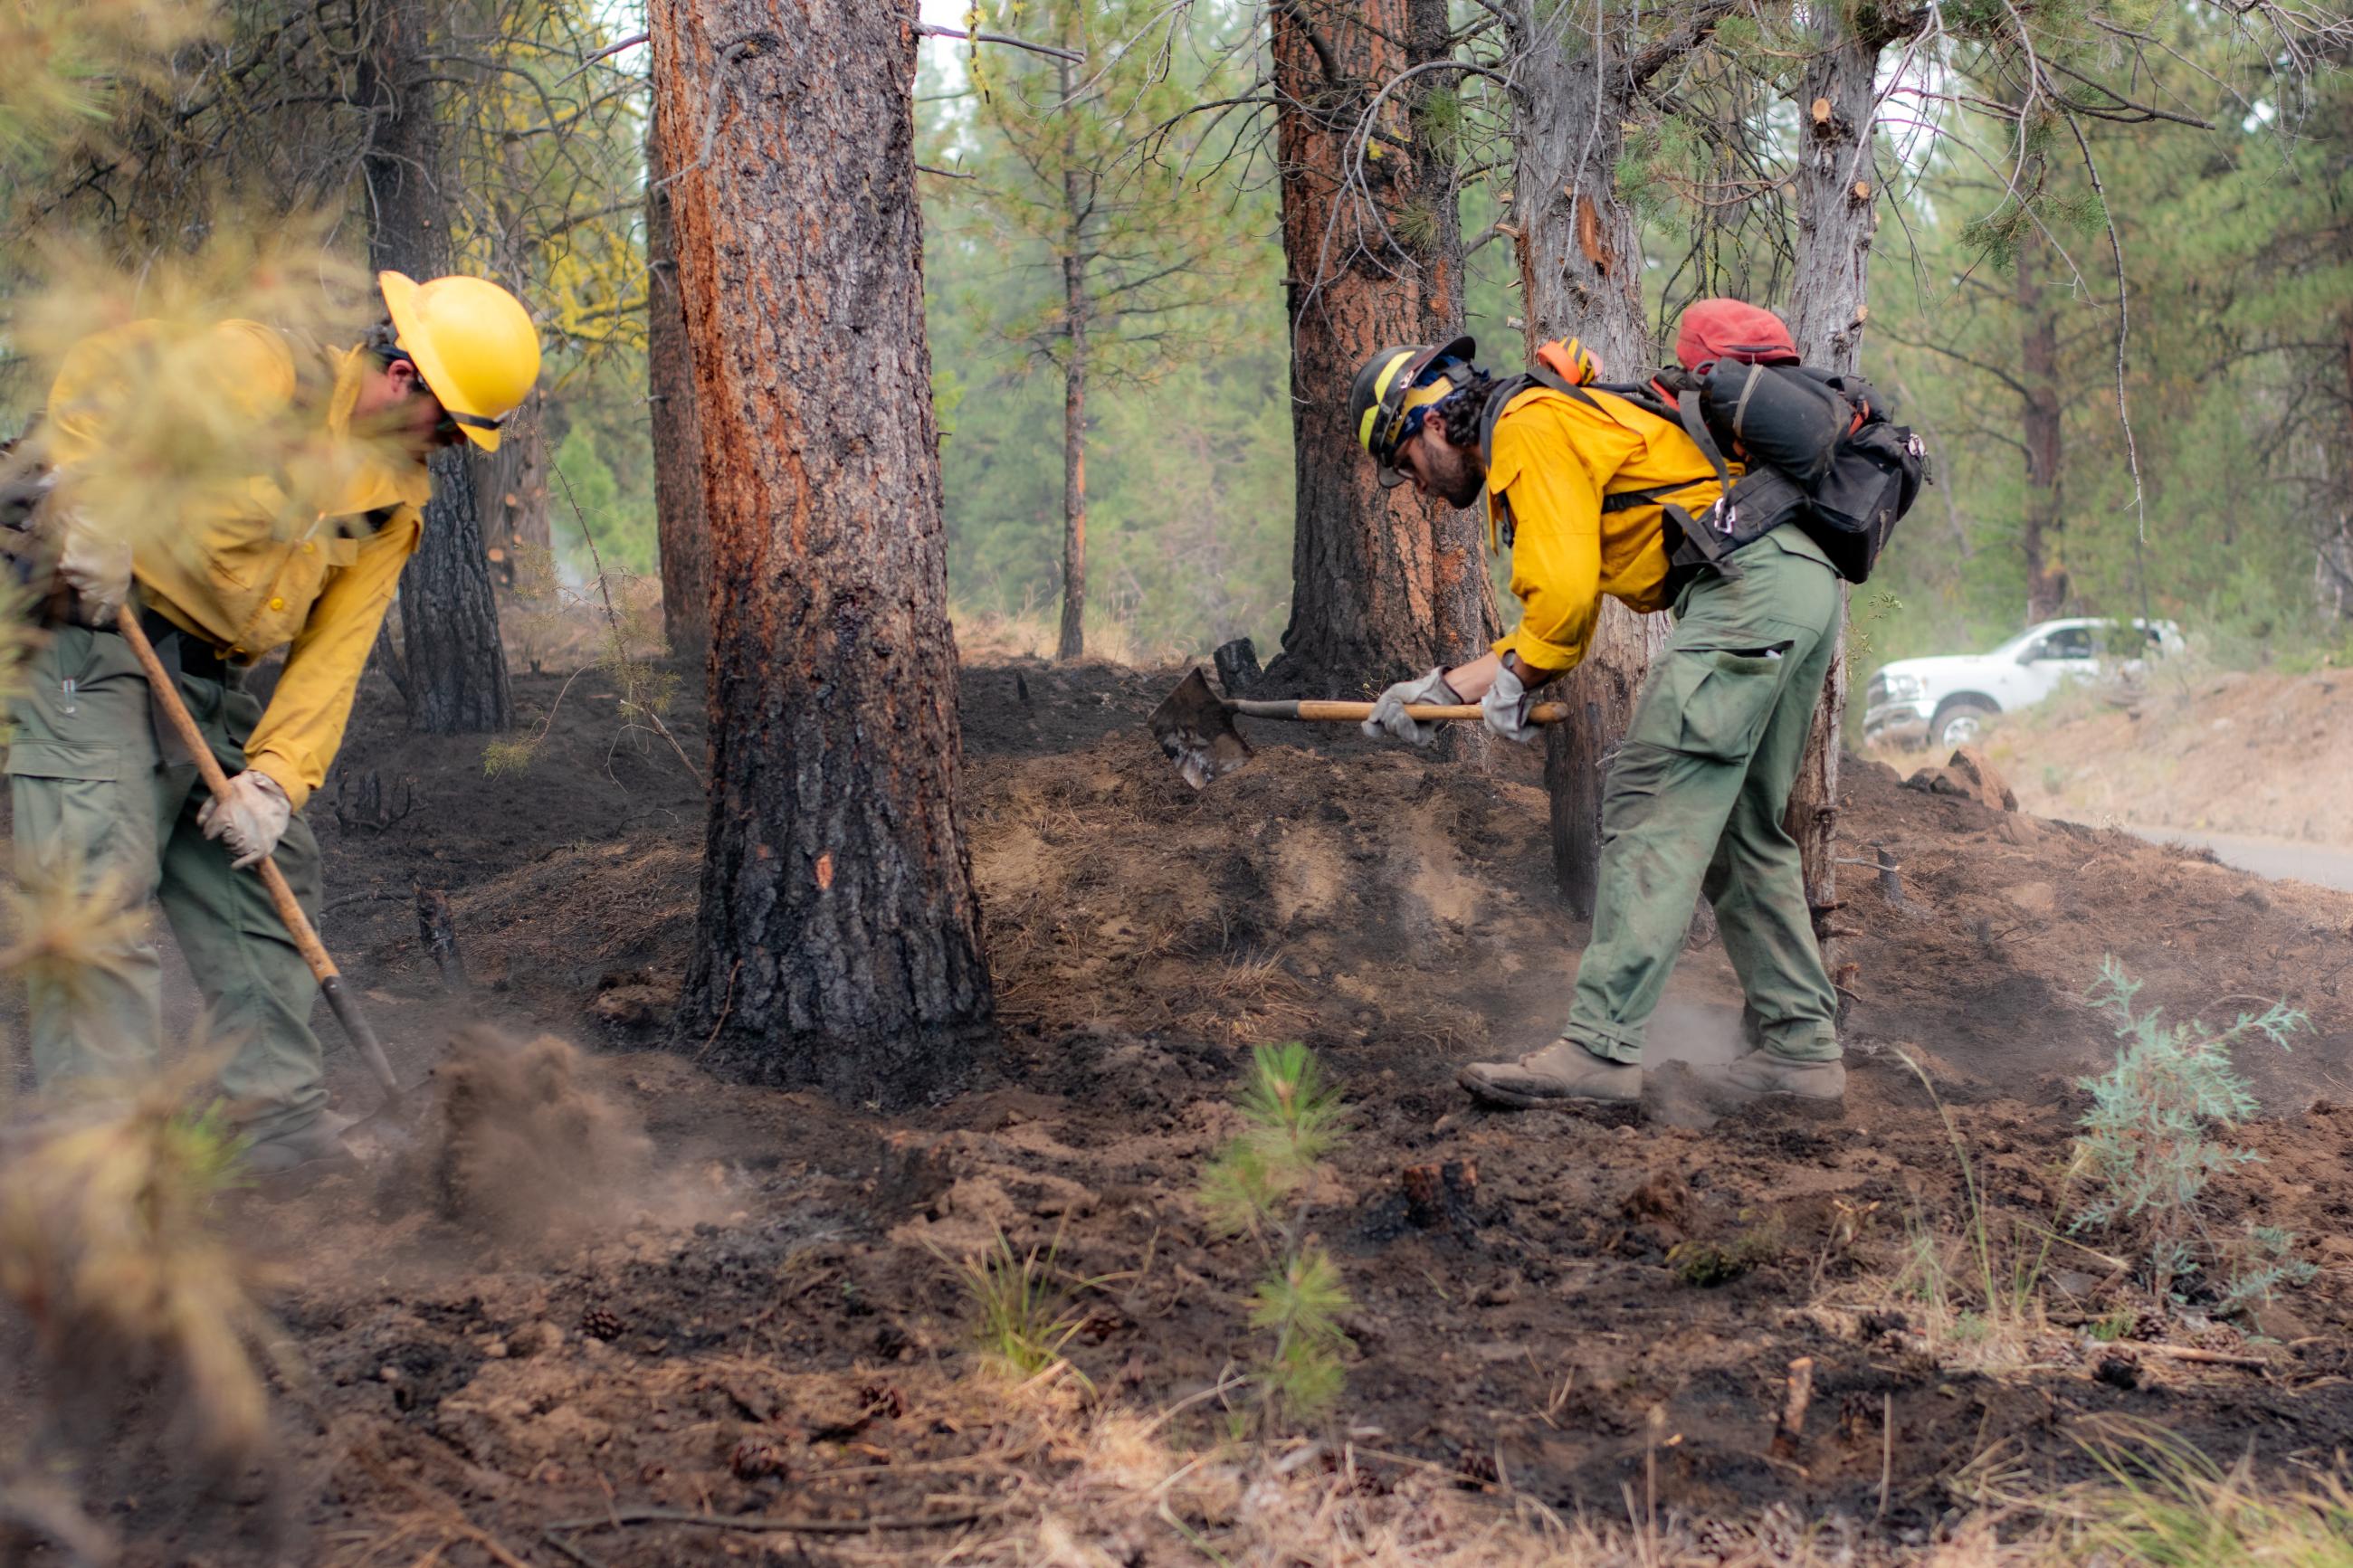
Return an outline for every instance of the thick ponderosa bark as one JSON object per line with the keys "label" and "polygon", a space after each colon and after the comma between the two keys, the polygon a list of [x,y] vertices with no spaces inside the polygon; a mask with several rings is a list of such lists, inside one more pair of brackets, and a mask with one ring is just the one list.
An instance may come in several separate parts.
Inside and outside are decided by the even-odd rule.
{"label": "thick ponderosa bark", "polygon": [[[2016,294],[2021,329],[2019,370],[2021,428],[2027,465],[2021,540],[2026,574],[2026,615],[2030,624],[2063,615],[2072,590],[2061,551],[2064,525],[2063,411],[2064,406],[2060,368],[2060,315],[2067,292],[2046,279],[2042,236],[2031,230],[2021,237],[2016,262]],[[2021,177],[2021,188],[2033,189],[2041,181],[2039,153]]]}
{"label": "thick ponderosa bark", "polygon": [[[512,726],[508,673],[466,450],[450,449],[432,459],[433,497],[425,512],[422,543],[401,579],[400,601],[411,722],[432,733],[496,731]],[[444,162],[436,110],[427,7],[419,0],[388,0],[361,61],[360,96],[373,115],[363,166],[371,203],[371,264],[424,281],[448,272],[451,254]]]}
{"label": "thick ponderosa bark", "polygon": [[893,1107],[929,1100],[961,1082],[991,1032],[991,996],[967,853],[955,812],[960,761],[955,652],[947,619],[942,497],[924,321],[912,103],[917,14],[913,0],[655,0],[649,10],[654,105],[668,146],[710,148],[671,187],[677,273],[696,376],[717,616],[709,663],[712,804],[695,944],[677,1015],[675,1046],[715,1070],[749,1082],[805,1084]]}
{"label": "thick ponderosa bark", "polygon": [[[1062,264],[1065,296],[1064,346],[1064,469],[1061,612],[1056,658],[1073,660],[1083,656],[1086,578],[1085,396],[1088,359],[1089,183],[1081,168],[1077,115],[1065,110],[1065,138],[1062,152],[1066,247]],[[1060,100],[1069,104],[1075,86],[1070,61],[1059,62]]]}
{"label": "thick ponderosa bark", "polygon": [[1447,72],[1429,71],[1385,99],[1372,132],[1379,156],[1359,157],[1357,132],[1375,95],[1422,58],[1444,58],[1449,37],[1442,0],[1280,0],[1271,9],[1287,300],[1291,313],[1295,508],[1293,607],[1282,653],[1253,692],[1362,693],[1440,663],[1460,663],[1482,652],[1494,618],[1479,552],[1483,531],[1478,514],[1422,501],[1409,487],[1383,492],[1347,419],[1348,387],[1358,365],[1382,347],[1445,340],[1459,331],[1462,315],[1461,240],[1451,142],[1428,110],[1435,93],[1452,90]]}
{"label": "thick ponderosa bark", "polygon": [[672,230],[671,166],[658,114],[649,121],[648,138],[648,372],[659,556],[666,637],[675,655],[698,666],[708,647],[711,621],[711,545],[705,507],[693,368],[679,288]]}
{"label": "thick ponderosa bark", "polygon": [[[1528,351],[1553,338],[1577,337],[1599,358],[1606,376],[1637,374],[1656,358],[1641,307],[1641,257],[1632,212],[1617,197],[1615,180],[1632,93],[1702,39],[1729,5],[1708,0],[1666,38],[1630,53],[1631,12],[1609,5],[1600,35],[1559,26],[1559,18],[1530,7],[1507,7],[1511,45],[1518,63],[1513,75],[1515,154],[1514,226],[1526,310]],[[1585,662],[1546,693],[1571,705],[1574,721],[1547,731],[1546,773],[1556,881],[1573,913],[1589,919],[1594,902],[1600,844],[1600,804],[1606,766],[1624,735],[1651,657],[1669,631],[1663,616],[1644,619],[1614,600],[1604,600]]]}
{"label": "thick ponderosa bark", "polygon": [[[1809,365],[1846,374],[1857,371],[1865,323],[1869,259],[1877,225],[1877,176],[1873,153],[1877,62],[1886,37],[1878,32],[1859,33],[1837,6],[1824,11],[1801,100],[1801,153],[1796,175],[1797,239],[1796,274],[1789,323],[1801,358]],[[1842,647],[1830,670],[1784,822],[1801,851],[1807,895],[1826,966],[1838,979],[1839,956],[1830,921],[1838,900],[1835,849],[1843,726],[1849,690],[1849,666]]]}

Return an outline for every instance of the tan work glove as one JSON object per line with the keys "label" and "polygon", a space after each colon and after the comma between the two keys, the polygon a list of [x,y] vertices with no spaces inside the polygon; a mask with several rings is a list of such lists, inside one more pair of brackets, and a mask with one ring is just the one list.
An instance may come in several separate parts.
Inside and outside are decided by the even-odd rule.
{"label": "tan work glove", "polygon": [[76,595],[75,618],[87,626],[111,626],[130,589],[133,554],[129,542],[95,528],[81,511],[68,511],[60,522],[58,576]]}
{"label": "tan work glove", "polygon": [[268,774],[249,769],[229,779],[227,796],[210,799],[199,811],[198,823],[207,839],[222,839],[235,857],[231,868],[243,869],[257,864],[274,851],[290,821],[291,805],[281,786]]}
{"label": "tan work glove", "polygon": [[1430,745],[1438,738],[1440,727],[1438,723],[1420,723],[1404,711],[1407,704],[1457,705],[1462,700],[1444,680],[1444,670],[1441,667],[1433,668],[1418,679],[1396,683],[1384,689],[1376,700],[1370,715],[1359,724],[1364,734],[1376,740],[1385,735],[1419,746]]}
{"label": "tan work glove", "polygon": [[1526,721],[1530,704],[1526,687],[1510,661],[1506,659],[1481,704],[1482,717],[1488,728],[1498,734],[1523,744],[1535,739],[1537,729]]}

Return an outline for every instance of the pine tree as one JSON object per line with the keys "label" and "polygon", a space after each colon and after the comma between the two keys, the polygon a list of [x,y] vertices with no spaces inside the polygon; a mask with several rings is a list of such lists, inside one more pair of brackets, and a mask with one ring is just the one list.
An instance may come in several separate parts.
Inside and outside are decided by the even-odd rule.
{"label": "pine tree", "polygon": [[[666,145],[710,149],[679,171],[672,190],[677,279],[691,341],[717,604],[709,665],[712,792],[696,940],[678,1014],[675,1045],[717,1070],[750,1081],[809,1084],[892,1106],[921,1102],[958,1084],[991,1036],[992,998],[958,805],[961,764],[955,649],[947,622],[936,428],[931,406],[911,96],[918,16],[913,0],[810,0],[789,28],[744,0],[658,0],[650,14],[656,112]],[[747,301],[792,301],[773,314]]]}

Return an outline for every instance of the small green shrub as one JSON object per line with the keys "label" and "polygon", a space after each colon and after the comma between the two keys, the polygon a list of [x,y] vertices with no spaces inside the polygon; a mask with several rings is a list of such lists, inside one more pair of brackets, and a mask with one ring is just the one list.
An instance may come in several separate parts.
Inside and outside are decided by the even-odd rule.
{"label": "small green shrub", "polygon": [[1329,1406],[1342,1388],[1348,1340],[1337,1321],[1352,1303],[1337,1267],[1307,1230],[1312,1207],[1304,1196],[1320,1163],[1336,1147],[1345,1112],[1336,1094],[1324,1083],[1315,1059],[1303,1045],[1294,1042],[1256,1049],[1251,1078],[1239,1101],[1248,1129],[1218,1155],[1204,1173],[1199,1195],[1214,1224],[1229,1235],[1247,1237],[1260,1247],[1265,1266],[1250,1310],[1250,1326],[1273,1337],[1270,1353],[1251,1375],[1268,1416],[1310,1417]]}
{"label": "small green shrub", "polygon": [[2215,1278],[2220,1310],[2236,1310],[2312,1277],[2315,1268],[2287,1257],[2293,1237],[2270,1227],[2251,1227],[2240,1238],[2217,1238],[2200,1204],[2214,1175],[2260,1160],[2253,1150],[2231,1146],[2214,1137],[2254,1115],[2259,1106],[2231,1059],[2235,1046],[2254,1037],[2284,1048],[2309,1020],[2302,1013],[2277,1003],[2259,1015],[2243,1014],[2219,1034],[2197,1020],[2167,1025],[2157,1008],[2137,1013],[2134,1003],[2140,985],[2110,956],[2087,1000],[2114,1021],[2123,1047],[2108,1073],[2078,1080],[2094,1102],[2080,1121],[2079,1161],[2095,1188],[2073,1222],[2074,1230],[2103,1228],[2126,1234],[2146,1256],[2149,1286],[2160,1306],[2175,1300],[2175,1283],[2204,1269]]}

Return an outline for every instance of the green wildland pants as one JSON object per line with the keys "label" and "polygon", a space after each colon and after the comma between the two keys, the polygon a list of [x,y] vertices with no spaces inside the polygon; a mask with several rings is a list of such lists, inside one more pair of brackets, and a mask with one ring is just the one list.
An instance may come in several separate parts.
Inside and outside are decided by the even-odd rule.
{"label": "green wildland pants", "polygon": [[[325,1106],[321,1045],[308,1024],[318,986],[253,870],[235,871],[226,845],[204,838],[195,816],[206,797],[194,763],[170,765],[158,749],[148,683],[128,644],[116,633],[60,625],[27,667],[28,689],[9,706],[14,730],[8,754],[17,879],[29,890],[67,881],[86,897],[109,884],[130,909],[158,899],[208,1006],[208,1039],[233,1051],[218,1079],[233,1121],[259,1139],[311,1122]],[[31,1045],[37,1077],[44,1090],[59,1090],[81,1079],[136,1084],[152,1075],[161,1037],[161,965],[152,942],[128,935],[68,974],[37,976],[28,984]],[[179,691],[220,763],[232,775],[245,767],[242,746],[262,711],[233,673],[227,681],[184,674]],[[322,875],[314,836],[298,814],[273,854],[301,904],[316,919]]]}
{"label": "green wildland pants", "polygon": [[1838,649],[1843,608],[1839,582],[1820,548],[1795,525],[1787,525],[1736,552],[1737,578],[1705,572],[1677,599],[1675,630],[1647,678],[1625,740],[1605,780],[1595,918],[1565,1034],[1598,1057],[1639,1064],[1646,1029],[1684,942],[1696,897],[1704,891],[1767,1049],[1789,1059],[1837,1060],[1836,999],[1813,933],[1798,847],[1782,824],[1827,672]]}

